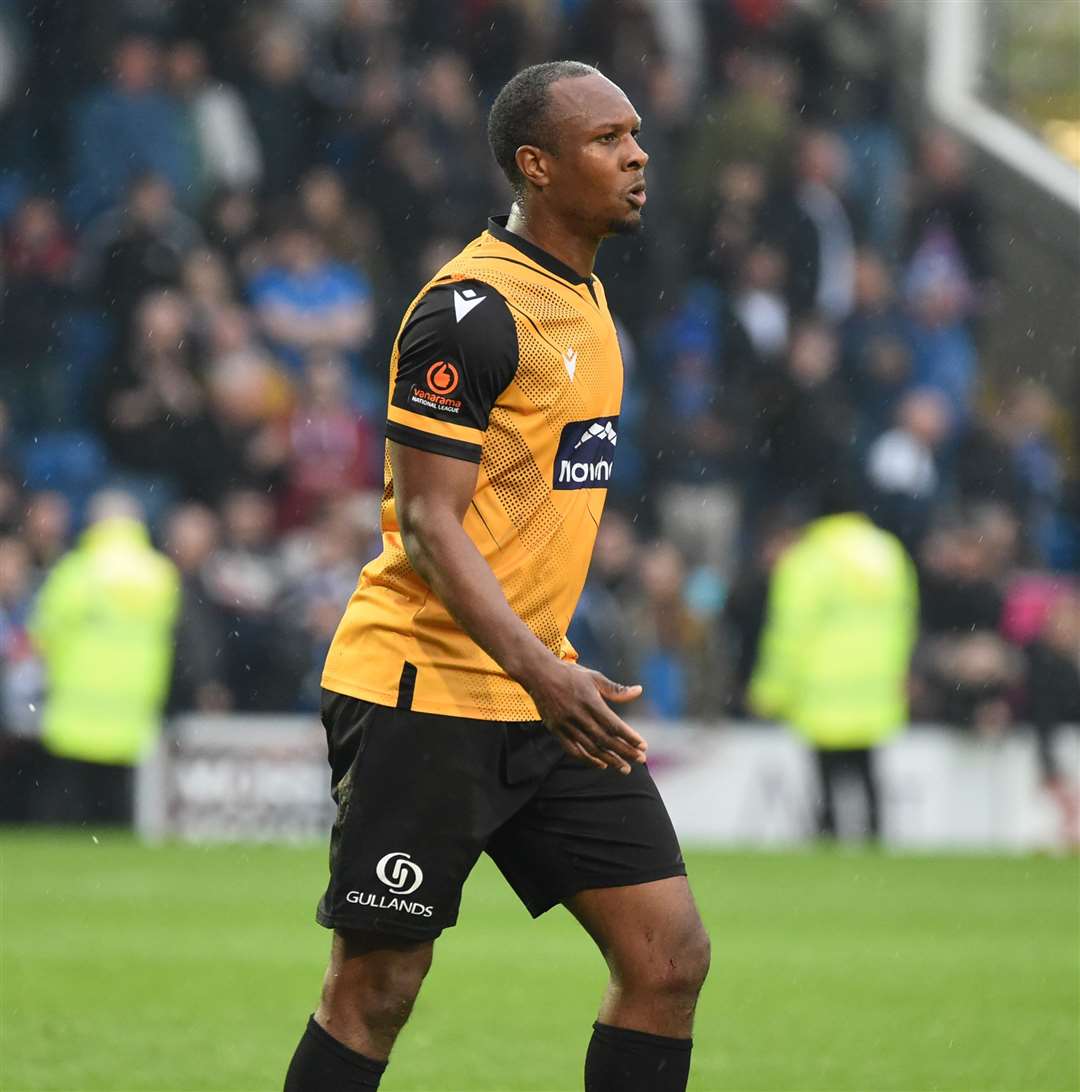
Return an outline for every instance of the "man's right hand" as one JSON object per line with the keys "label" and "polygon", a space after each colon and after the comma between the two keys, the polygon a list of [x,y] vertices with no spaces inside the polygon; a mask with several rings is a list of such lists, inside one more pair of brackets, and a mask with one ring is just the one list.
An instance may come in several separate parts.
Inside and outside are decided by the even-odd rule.
{"label": "man's right hand", "polygon": [[629,686],[613,682],[597,671],[552,658],[536,676],[530,679],[526,687],[537,706],[544,724],[571,756],[585,760],[600,768],[614,768],[624,775],[631,772],[631,763],[645,763],[647,746],[646,741],[614,712],[607,702],[629,702],[640,696],[643,688],[638,684]]}

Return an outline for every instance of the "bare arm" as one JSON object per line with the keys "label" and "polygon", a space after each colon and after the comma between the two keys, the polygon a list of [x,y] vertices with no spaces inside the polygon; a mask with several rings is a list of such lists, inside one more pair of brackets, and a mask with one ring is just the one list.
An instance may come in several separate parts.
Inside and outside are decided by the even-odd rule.
{"label": "bare arm", "polygon": [[559,660],[531,631],[509,605],[492,570],[463,529],[463,521],[476,489],[477,465],[391,442],[390,449],[397,514],[408,559],[463,630],[531,695],[545,724],[571,755],[628,774],[631,762],[644,762],[646,742],[614,713],[606,701],[628,702],[640,695],[641,686],[624,686],[610,681],[598,672]]}

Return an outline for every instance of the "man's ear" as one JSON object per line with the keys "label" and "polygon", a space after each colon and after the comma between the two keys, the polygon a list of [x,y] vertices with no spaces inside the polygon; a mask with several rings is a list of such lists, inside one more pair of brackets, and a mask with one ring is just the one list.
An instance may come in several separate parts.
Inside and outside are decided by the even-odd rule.
{"label": "man's ear", "polygon": [[515,160],[519,171],[528,182],[540,188],[546,187],[550,182],[548,166],[549,154],[536,146],[524,145],[516,149]]}

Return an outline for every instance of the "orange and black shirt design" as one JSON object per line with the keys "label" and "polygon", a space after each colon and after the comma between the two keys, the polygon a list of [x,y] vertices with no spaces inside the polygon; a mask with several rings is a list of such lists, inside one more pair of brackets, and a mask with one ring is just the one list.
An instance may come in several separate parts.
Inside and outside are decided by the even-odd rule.
{"label": "orange and black shirt design", "polygon": [[510,606],[555,656],[577,659],[565,635],[586,576],[616,454],[623,376],[618,341],[599,279],[585,278],[493,220],[484,232],[438,272],[407,309],[391,357],[386,433],[388,442],[381,516],[383,550],[362,572],[328,653],[322,681],[325,688],[396,708],[498,721],[529,721],[539,716],[528,694],[464,633],[408,562],[397,519],[388,444],[395,443],[478,464],[476,489],[462,526],[496,576]]}

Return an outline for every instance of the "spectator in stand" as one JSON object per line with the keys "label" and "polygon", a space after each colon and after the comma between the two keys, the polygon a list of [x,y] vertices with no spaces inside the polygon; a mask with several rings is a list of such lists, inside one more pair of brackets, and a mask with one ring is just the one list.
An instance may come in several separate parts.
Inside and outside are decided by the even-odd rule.
{"label": "spectator in stand", "polygon": [[579,654],[580,661],[610,677],[629,677],[632,672],[630,618],[627,610],[637,582],[639,546],[633,525],[622,512],[608,504],[599,527],[588,577],[568,632],[568,639]]}
{"label": "spectator in stand", "polygon": [[341,175],[333,168],[320,166],[311,169],[301,180],[299,191],[300,209],[309,226],[316,232],[328,255],[343,266],[361,269],[371,274],[375,283],[385,279],[385,269],[381,277],[376,271],[385,263],[385,256],[381,255],[382,242],[377,224],[370,211],[354,203],[350,205]]}
{"label": "spectator in stand", "polygon": [[159,87],[160,49],[152,39],[132,34],[119,40],[113,52],[110,69],[110,85],[88,94],[75,105],[69,156],[72,178],[69,201],[74,217],[83,222],[123,200],[134,178],[150,173],[162,176],[182,202],[190,205],[194,200],[195,162],[183,137],[181,110]]}
{"label": "spectator in stand", "polygon": [[[528,62],[522,56],[537,36],[528,21],[527,6],[511,0],[486,0],[483,4],[452,7],[439,2],[418,3],[413,6],[413,24],[404,40],[426,50],[428,41],[434,41],[464,55],[476,82],[478,94],[484,101],[491,102],[501,87]],[[617,18],[618,8],[611,12]],[[542,55],[529,59],[540,60]]]}
{"label": "spectator in stand", "polygon": [[173,711],[219,712],[230,709],[234,701],[225,683],[226,641],[225,619],[219,606],[214,602],[207,586],[205,569],[218,544],[219,522],[212,510],[197,504],[184,504],[170,511],[165,521],[164,548],[179,573],[181,584],[181,601],[175,636],[175,657],[168,706]]}
{"label": "spectator in stand", "polygon": [[195,166],[194,193],[195,203],[201,204],[206,195],[219,187],[243,189],[257,187],[262,174],[261,151],[244,101],[234,87],[211,78],[205,48],[197,41],[188,39],[177,42],[169,49],[166,59],[168,87],[180,110],[183,138]]}
{"label": "spectator in stand", "polygon": [[24,27],[28,19],[26,14],[18,15],[15,5],[0,5],[0,162],[4,163],[6,176],[0,183],[0,210],[6,211],[6,200],[13,191],[17,193],[24,182],[23,171],[31,165],[32,157],[27,147],[31,113],[31,109],[22,92],[24,85],[24,57],[29,44]]}
{"label": "spectator in stand", "polygon": [[[9,453],[5,452],[0,463],[0,535],[20,535],[24,510],[22,480],[22,474],[16,467]],[[6,432],[6,406],[0,402],[0,424]]]}
{"label": "spectator in stand", "polygon": [[752,343],[725,295],[707,282],[692,282],[670,320],[659,329],[652,349],[655,365],[653,372],[654,397],[650,427],[651,442],[664,453],[654,468],[660,480],[702,486],[737,473],[742,464],[751,426],[749,400],[759,363]]}
{"label": "spectator in stand", "polygon": [[329,113],[323,121],[328,158],[342,169],[349,181],[351,192],[366,204],[378,196],[379,183],[373,180],[371,170],[380,167],[385,130],[405,114],[409,104],[410,89],[406,70],[393,62],[393,51],[384,64],[382,54],[374,52],[370,55],[372,59],[357,76],[351,92],[353,99],[350,108]]}
{"label": "spectator in stand", "polygon": [[971,511],[952,510],[941,513],[922,546],[919,563],[923,626],[927,634],[960,634],[981,631],[996,632],[1001,622],[1003,603],[1003,591],[999,584],[999,565],[992,565],[990,552],[978,531],[972,525]]}
{"label": "spectator in stand", "polygon": [[999,401],[994,412],[972,421],[957,440],[951,463],[953,483],[958,499],[964,503],[994,500],[1007,505],[1016,513],[1025,512],[1029,498],[1014,460],[1005,425],[1004,403]]}
{"label": "spectator in stand", "polygon": [[208,433],[204,447],[198,454],[200,469],[198,481],[193,482],[188,494],[214,504],[225,494],[235,489],[257,489],[274,496],[283,484],[289,447],[288,422],[293,400],[292,386],[282,369],[264,352],[241,352],[219,357],[208,365],[206,378]]}
{"label": "spectator in stand", "polygon": [[421,124],[437,164],[451,166],[443,175],[445,185],[438,197],[443,211],[440,220],[448,224],[482,223],[493,207],[495,196],[491,183],[490,161],[486,148],[484,120],[465,60],[459,53],[443,52],[431,58],[420,73],[418,91]]}
{"label": "spectator in stand", "polygon": [[373,62],[389,68],[401,67],[402,45],[399,26],[402,10],[388,0],[342,0],[333,20],[314,41],[309,72],[309,80],[312,93],[327,115],[338,117],[356,108],[362,95],[361,86]]}
{"label": "spectator in stand", "polygon": [[1061,414],[1048,388],[1032,379],[1017,384],[1007,391],[996,412],[987,418],[985,424],[974,424],[959,444],[956,473],[958,489],[965,498],[972,500],[997,500],[1008,504],[1024,522],[1032,545],[1041,557],[1049,556],[1061,519],[1059,513],[1064,499],[1065,465],[1054,436]]}
{"label": "spectator in stand", "polygon": [[985,554],[987,570],[1003,593],[1007,593],[1013,581],[1025,547],[1020,519],[1007,505],[995,500],[990,500],[981,503],[965,506],[969,526],[979,537]]}
{"label": "spectator in stand", "polygon": [[897,408],[895,426],[880,435],[868,449],[865,475],[872,492],[872,512],[877,523],[897,536],[910,551],[915,549],[927,530],[934,506],[942,487],[941,449],[950,431],[950,407],[942,394],[933,388],[918,388],[905,395]]}
{"label": "spectator in stand", "polygon": [[412,284],[419,275],[414,261],[434,234],[448,223],[444,197],[449,175],[456,169],[455,163],[439,159],[424,130],[417,127],[411,118],[394,118],[384,129],[378,155],[372,169],[364,167],[364,177],[370,186],[361,189],[358,179],[354,185],[371,203],[388,238],[392,234],[394,248],[399,257],[398,282]]}
{"label": "spectator in stand", "polygon": [[712,183],[708,203],[700,212],[699,228],[691,233],[691,246],[703,248],[694,261],[694,270],[717,283],[727,291],[737,287],[744,275],[746,255],[758,241],[762,213],[768,191],[769,180],[764,169],[760,164],[747,160],[737,160],[721,167]]}
{"label": "spectator in stand", "polygon": [[256,319],[252,312],[238,303],[226,302],[224,306],[219,307],[211,317],[209,326],[206,331],[206,354],[208,359],[215,362],[238,357],[254,357],[265,360],[268,351],[258,336]]}
{"label": "spectator in stand", "polygon": [[776,363],[787,352],[790,330],[790,313],[784,290],[787,268],[784,256],[772,246],[760,243],[749,250],[743,262],[741,280],[731,302],[734,314],[745,331],[759,360]]}
{"label": "spectator in stand", "polygon": [[184,261],[189,253],[202,243],[199,225],[176,206],[173,188],[164,177],[156,174],[144,174],[133,179],[123,201],[97,219],[85,235],[76,274],[83,289],[98,300],[119,331],[126,332],[138,300],[153,288],[171,288],[179,285]]}
{"label": "spectator in stand", "polygon": [[225,619],[224,682],[233,699],[234,708],[241,711],[278,711],[294,707],[296,690],[306,665],[307,651],[297,639],[297,622],[280,609],[286,587],[286,574],[275,530],[275,511],[272,499],[263,491],[240,489],[227,494],[222,501],[222,541],[204,565],[206,587],[212,602]]}
{"label": "spectator in stand", "polygon": [[819,516],[777,562],[770,585],[767,616],[757,664],[748,690],[748,704],[761,716],[783,719],[808,739],[815,751],[822,784],[822,805],[818,818],[818,833],[829,837],[838,834],[836,799],[838,785],[852,776],[860,783],[865,798],[865,832],[875,841],[881,834],[880,804],[873,766],[873,749],[904,726],[907,714],[907,675],[918,624],[918,596],[914,568],[900,543],[857,511],[857,497],[849,482],[837,478],[823,489]]}
{"label": "spectator in stand", "polygon": [[681,553],[672,542],[657,541],[641,549],[636,584],[628,609],[631,638],[629,676],[641,682],[644,691],[642,699],[644,712],[665,719],[699,718],[715,714],[719,709],[720,678],[716,668],[718,660],[714,628],[691,608],[686,595],[686,565]]}
{"label": "spectator in stand", "polygon": [[335,499],[363,490],[382,489],[384,459],[382,429],[378,429],[351,405],[348,369],[341,357],[324,351],[312,353],[306,365],[302,384],[289,426],[289,451],[282,510],[283,524],[287,527],[308,523]]}
{"label": "spectator in stand", "polygon": [[37,600],[29,627],[45,664],[47,684],[42,721],[42,741],[49,756],[33,806],[36,819],[70,823],[100,822],[129,824],[133,816],[133,769],[155,743],[168,687],[173,651],[173,630],[179,606],[179,580],[173,565],[153,548],[133,497],[113,490],[96,496],[91,502],[88,527],[77,546],[51,570]]}
{"label": "spectator in stand", "polygon": [[1080,589],[1072,586],[1059,595],[1051,605],[1037,638],[1027,647],[1026,712],[1038,735],[1041,768],[1044,781],[1056,800],[1063,823],[1067,845],[1080,846],[1080,804],[1076,785],[1055,755],[1056,733],[1064,725],[1080,725]]}
{"label": "spectator in stand", "polygon": [[909,212],[904,243],[904,257],[909,268],[926,252],[933,254],[945,251],[956,256],[959,278],[971,289],[965,301],[965,313],[980,302],[984,302],[993,282],[994,271],[989,245],[989,225],[982,198],[971,180],[967,152],[958,139],[944,129],[938,128],[925,133],[921,142],[913,196]]}
{"label": "spectator in stand", "polygon": [[253,63],[244,96],[262,154],[264,191],[274,197],[292,192],[300,175],[310,165],[314,141],[313,104],[305,79],[306,40],[302,29],[284,19],[272,18],[256,29],[251,52]]}
{"label": "spectator in stand", "polygon": [[735,715],[746,716],[745,697],[759,652],[761,634],[764,628],[769,586],[773,571],[786,550],[799,538],[806,520],[798,506],[791,504],[766,510],[758,519],[753,549],[737,573],[725,602],[720,622],[722,633],[721,641],[727,653],[731,678],[727,709]]}
{"label": "spectator in stand", "polygon": [[796,83],[795,73],[789,61],[778,53],[754,49],[731,48],[731,43],[722,43],[719,52],[729,86],[717,90],[698,109],[683,157],[681,193],[685,211],[695,222],[714,199],[718,175],[726,164],[749,161],[759,165],[770,174],[776,171],[788,153],[796,119],[792,106]]}
{"label": "spectator in stand", "polygon": [[57,339],[56,316],[70,301],[76,245],[62,220],[57,202],[43,196],[30,196],[17,207],[4,233],[0,262],[4,290],[0,297],[0,319],[5,331],[0,343],[0,394],[13,408],[22,429],[56,423],[65,405],[58,388],[64,377],[55,349]]}
{"label": "spectator in stand", "polygon": [[[397,322],[400,316],[388,313],[387,308],[394,297],[395,271],[393,257],[387,252],[378,222],[372,209],[357,200],[350,202],[342,176],[336,169],[319,165],[307,172],[301,181],[299,193],[300,209],[307,223],[317,234],[324,248],[332,260],[353,271],[360,270],[371,279],[374,306],[378,312],[372,322],[377,328],[384,322]],[[455,238],[446,257],[431,270],[430,276],[465,244]],[[437,241],[430,240],[429,247]]]}
{"label": "spectator in stand", "polygon": [[304,709],[315,711],[320,705],[322,669],[331,641],[341,619],[341,604],[347,601],[355,587],[358,571],[373,554],[364,554],[361,533],[348,502],[328,503],[310,525],[302,569],[292,575],[279,613],[296,620],[305,654],[304,668],[297,704]]}
{"label": "spectator in stand", "polygon": [[99,413],[106,446],[117,469],[125,475],[127,488],[137,492],[153,523],[161,514],[178,488],[183,495],[197,495],[203,469],[200,449],[207,439],[206,395],[201,379],[202,363],[191,336],[191,310],[185,298],[170,289],[147,294],[137,305],[129,352],[109,369],[99,390]]}
{"label": "spectator in stand", "polygon": [[354,364],[373,333],[374,309],[369,286],[362,274],[330,260],[315,230],[302,221],[293,221],[278,230],[274,239],[275,262],[253,281],[250,287],[251,300],[264,332],[293,371],[298,372],[307,353],[314,349],[325,349],[349,354]]}
{"label": "spectator in stand", "polygon": [[846,190],[864,212],[870,242],[894,258],[902,229],[903,193],[907,160],[894,117],[893,95],[897,86],[895,6],[891,0],[841,0],[827,8],[808,8],[809,16],[797,47],[802,62],[803,94],[811,120],[837,129],[848,147],[851,171]]}
{"label": "spectator in stand", "polygon": [[32,581],[35,590],[41,585],[48,573],[68,549],[71,539],[73,523],[71,505],[63,494],[52,491],[29,493],[22,515],[20,533],[29,550]]}
{"label": "spectator in stand", "polygon": [[938,249],[928,246],[921,249],[907,269],[905,286],[909,312],[909,338],[912,349],[913,382],[917,385],[938,388],[949,401],[954,428],[966,427],[971,415],[978,363],[975,345],[966,322],[970,293],[969,285],[953,251],[948,246]]}
{"label": "spectator in stand", "polygon": [[402,109],[407,91],[400,26],[404,8],[387,0],[342,0],[334,19],[315,37],[308,72],[309,87],[320,114],[320,128],[329,154],[326,158],[360,180],[359,191],[364,192],[363,172],[377,157],[383,124]]}
{"label": "spectator in stand", "polygon": [[999,634],[1003,608],[1003,581],[1008,561],[990,546],[978,526],[973,525],[970,512],[946,513],[926,537],[920,552],[919,573],[923,636],[915,661],[914,696],[915,716],[929,721],[971,727],[984,734],[999,734],[1009,725],[1013,714],[1008,700],[1022,678],[1023,665],[1020,655]]}
{"label": "spectator in stand", "polygon": [[227,310],[235,311],[237,307],[234,283],[227,264],[221,252],[205,247],[201,247],[187,254],[181,273],[181,286],[191,308],[191,322],[193,334],[203,346],[213,339],[215,328],[222,313]]}
{"label": "spectator in stand", "polygon": [[649,73],[663,61],[663,45],[659,35],[653,5],[643,0],[630,0],[614,7],[602,0],[585,0],[576,19],[575,53],[586,56],[623,89],[633,102],[648,101]]}
{"label": "spectator in stand", "polygon": [[1054,429],[1059,417],[1053,394],[1045,385],[1032,379],[1015,385],[1009,393],[1005,409],[1005,416],[1016,468],[1033,500],[1033,509],[1028,514],[1038,519],[1047,515],[1062,499],[1064,472],[1061,455],[1054,440]]}
{"label": "spectator in stand", "polygon": [[859,440],[863,447],[892,425],[900,398],[910,385],[912,368],[906,316],[897,300],[890,270],[879,253],[863,249],[856,259],[854,308],[841,328],[843,371],[852,392],[859,418]]}
{"label": "spectator in stand", "polygon": [[767,502],[774,503],[820,486],[850,460],[855,433],[854,416],[839,369],[839,346],[833,329],[820,318],[808,318],[794,330],[785,370],[758,390],[758,437],[755,444],[761,489]]}
{"label": "spectator in stand", "polygon": [[855,229],[841,196],[847,167],[846,151],[838,138],[826,130],[810,130],[802,135],[797,151],[795,201],[812,228],[813,248],[806,256],[809,267],[815,271],[812,307],[831,322],[841,322],[853,309],[855,278]]}
{"label": "spectator in stand", "polygon": [[212,245],[223,254],[232,272],[243,280],[250,278],[264,265],[265,242],[258,233],[259,221],[259,208],[253,195],[249,191],[225,189],[216,193],[208,201],[204,218],[207,236]]}

